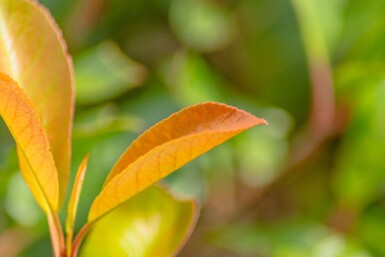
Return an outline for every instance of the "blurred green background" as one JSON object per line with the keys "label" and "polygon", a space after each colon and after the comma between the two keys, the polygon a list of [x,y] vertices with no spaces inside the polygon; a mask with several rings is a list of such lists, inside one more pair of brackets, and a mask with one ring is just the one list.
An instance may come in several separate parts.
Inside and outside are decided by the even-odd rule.
{"label": "blurred green background", "polygon": [[[131,141],[147,128],[177,110],[197,102],[218,101],[239,107],[267,120],[271,126],[255,128],[240,135],[184,167],[163,181],[177,194],[197,198],[203,207],[197,228],[178,257],[208,256],[236,257],[366,257],[385,256],[385,18],[385,1],[381,0],[138,0],[40,0],[52,13],[62,30],[75,64],[76,86],[76,111],[73,139],[72,172],[89,151],[91,157],[79,210],[78,227],[85,222],[88,209],[113,164]],[[0,249],[7,249],[10,256],[31,257],[51,256],[49,236],[44,216],[35,203],[19,174],[14,143],[4,124],[0,122]]]}

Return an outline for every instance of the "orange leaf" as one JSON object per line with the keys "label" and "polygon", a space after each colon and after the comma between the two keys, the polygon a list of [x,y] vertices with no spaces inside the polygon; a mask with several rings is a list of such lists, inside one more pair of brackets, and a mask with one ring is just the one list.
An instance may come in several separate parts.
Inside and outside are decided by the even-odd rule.
{"label": "orange leaf", "polygon": [[50,150],[48,140],[38,115],[33,105],[16,82],[4,74],[0,73],[0,113],[13,136],[16,142],[19,154],[23,157],[21,165],[23,167],[22,173],[27,183],[38,202],[46,213],[57,210],[58,206],[59,189],[57,173],[52,154]]}
{"label": "orange leaf", "polygon": [[[0,72],[7,74],[17,81],[34,104],[40,117],[46,132],[50,145],[53,157],[58,171],[60,188],[59,202],[64,201],[66,186],[68,181],[70,152],[70,134],[73,111],[73,92],[72,64],[66,52],[66,47],[60,31],[47,10],[35,1],[25,0],[0,0]],[[19,154],[22,163],[24,157]]]}
{"label": "orange leaf", "polygon": [[166,176],[188,162],[239,133],[251,127],[261,124],[267,124],[264,120],[255,117],[247,112],[222,104],[210,102],[189,107],[173,115],[152,127],[135,141],[133,143],[120,158],[108,177],[101,192],[92,204],[88,219],[91,222],[101,217],[137,193]]}

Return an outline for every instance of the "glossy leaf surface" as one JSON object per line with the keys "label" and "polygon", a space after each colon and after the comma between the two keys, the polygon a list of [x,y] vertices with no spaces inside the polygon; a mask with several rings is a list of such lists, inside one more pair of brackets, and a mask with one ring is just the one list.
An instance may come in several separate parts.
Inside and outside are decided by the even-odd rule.
{"label": "glossy leaf surface", "polygon": [[[66,52],[66,47],[59,30],[47,10],[35,1],[19,0],[0,0],[0,71],[12,77],[23,89],[36,107],[47,134],[53,157],[59,173],[60,193],[60,201],[64,200],[66,187],[68,179],[70,152],[70,133],[73,113],[72,78],[72,64]],[[21,154],[20,159],[24,158]]]}
{"label": "glossy leaf surface", "polygon": [[192,230],[195,225],[198,213],[196,205],[193,201],[184,201],[178,200],[161,188],[153,186],[147,189],[126,202],[121,206],[98,221],[86,241],[81,254],[82,257],[103,257],[107,256],[122,257],[151,257],[158,256],[167,257],[174,256],[189,236]]}
{"label": "glossy leaf surface", "polygon": [[91,208],[89,215],[88,220],[92,221],[102,216],[132,196],[171,173],[188,162],[239,133],[251,127],[261,124],[267,124],[264,120],[255,117],[247,112],[222,104],[209,102],[202,104],[192,106],[181,111],[160,122],[151,128],[136,140],[126,151],[121,157],[111,172],[101,192],[95,200]]}
{"label": "glossy leaf surface", "polygon": [[17,83],[7,76],[0,73],[0,113],[13,136],[16,142],[19,154],[22,158],[20,164],[24,178],[29,187],[40,205],[47,213],[51,210],[56,210],[58,206],[59,189],[57,173],[47,137],[38,115],[34,107]]}

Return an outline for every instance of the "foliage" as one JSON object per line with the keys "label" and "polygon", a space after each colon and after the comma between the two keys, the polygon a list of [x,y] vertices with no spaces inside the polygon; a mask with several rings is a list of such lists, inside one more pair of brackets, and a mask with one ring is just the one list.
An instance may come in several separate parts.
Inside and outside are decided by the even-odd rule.
{"label": "foliage", "polygon": [[[384,175],[384,108],[382,102],[384,94],[384,19],[385,3],[381,0],[274,0],[146,0],[38,0],[52,12],[62,31],[73,60],[76,85],[76,111],[73,124],[70,187],[75,179],[76,169],[89,152],[90,158],[77,213],[76,232],[87,222],[88,212],[110,169],[130,142],[156,122],[187,106],[210,101],[223,102],[259,115],[269,121],[269,127],[262,126],[242,134],[214,149],[162,180],[173,194],[197,200],[202,208],[198,224],[190,239],[178,255],[182,257],[231,256],[241,257],[290,256],[385,256],[383,240],[385,236]],[[0,256],[50,256],[50,241],[44,214],[35,204],[18,171],[17,152],[7,127],[0,123]],[[38,62],[54,63],[47,53],[44,58],[34,58]],[[27,28],[28,38],[36,39],[37,32]],[[0,67],[11,68],[2,64],[8,57],[1,52]],[[66,209],[62,207],[59,217],[63,223]],[[58,120],[65,125],[65,114]],[[51,70],[62,69],[52,65]],[[65,134],[66,128],[57,131]]]}
{"label": "foliage", "polygon": [[[88,231],[98,222],[82,256],[95,256],[101,244],[95,238],[102,236],[108,231],[114,235],[107,244],[103,244],[103,248],[109,247],[109,256],[157,256],[161,251],[164,256],[173,256],[190,233],[196,219],[197,211],[193,203],[178,201],[159,189],[152,189],[126,205],[123,205],[127,200],[190,161],[246,129],[266,122],[238,109],[222,104],[210,102],[189,107],[156,124],[131,144],[115,165],[90,209],[87,222],[79,232],[73,241],[75,219],[88,161],[88,155],[79,166],[67,208],[66,233],[65,240],[58,214],[65,196],[69,173],[68,164],[70,154],[69,145],[72,123],[73,106],[72,65],[66,52],[65,45],[55,24],[45,9],[35,2],[23,0],[1,2],[2,41],[3,71],[14,77],[18,82],[0,72],[0,113],[16,143],[20,168],[26,183],[37,201],[47,216],[54,255],[58,257],[76,257],[83,239]],[[136,223],[147,219],[149,223],[145,229],[153,232],[141,235],[142,231],[135,228]],[[49,58],[37,59],[41,53],[46,53]],[[125,226],[123,224],[129,215],[134,215]],[[153,208],[145,208],[145,201],[147,205],[160,204]],[[143,237],[141,246],[136,243],[139,237]],[[133,213],[134,208],[139,208],[138,215]],[[33,33],[25,28],[32,25]],[[164,243],[163,233],[169,243]],[[137,250],[126,250],[131,248],[136,246]],[[156,218],[154,225],[150,220]],[[98,223],[104,217],[109,218]],[[113,225],[112,220],[118,223]],[[58,98],[63,99],[63,103]]]}

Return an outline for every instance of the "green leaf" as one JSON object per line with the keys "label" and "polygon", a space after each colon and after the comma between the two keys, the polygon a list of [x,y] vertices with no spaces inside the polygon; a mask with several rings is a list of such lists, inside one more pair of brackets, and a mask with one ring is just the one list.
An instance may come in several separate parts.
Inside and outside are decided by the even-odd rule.
{"label": "green leaf", "polygon": [[147,72],[143,66],[131,59],[123,52],[119,48],[114,42],[107,41],[87,50],[79,55],[75,59],[75,72],[77,89],[76,94],[76,102],[79,104],[93,104],[111,99],[118,96],[135,87],[140,85],[143,81]]}
{"label": "green leaf", "polygon": [[360,98],[356,100],[353,114],[349,126],[340,143],[339,153],[333,174],[333,184],[336,195],[338,199],[343,205],[347,205],[355,209],[361,209],[365,207],[380,195],[382,195],[384,190],[385,171],[385,164],[382,160],[385,152],[385,110],[383,102],[385,95],[385,83],[377,87],[368,87],[361,93]]}
{"label": "green leaf", "polygon": [[151,257],[159,256],[166,257],[175,255],[190,235],[197,220],[198,212],[196,203],[193,201],[182,201],[175,198],[164,189],[154,186],[144,191],[132,198],[97,222],[86,241],[81,253],[80,257],[105,257],[109,256],[120,257]]}
{"label": "green leaf", "polygon": [[195,48],[201,51],[213,51],[224,47],[229,44],[234,37],[235,33],[235,26],[229,11],[222,7],[224,6],[211,1],[193,0],[185,0],[183,1],[175,0],[171,2],[170,15],[170,24],[176,35],[180,40],[188,46]]}

